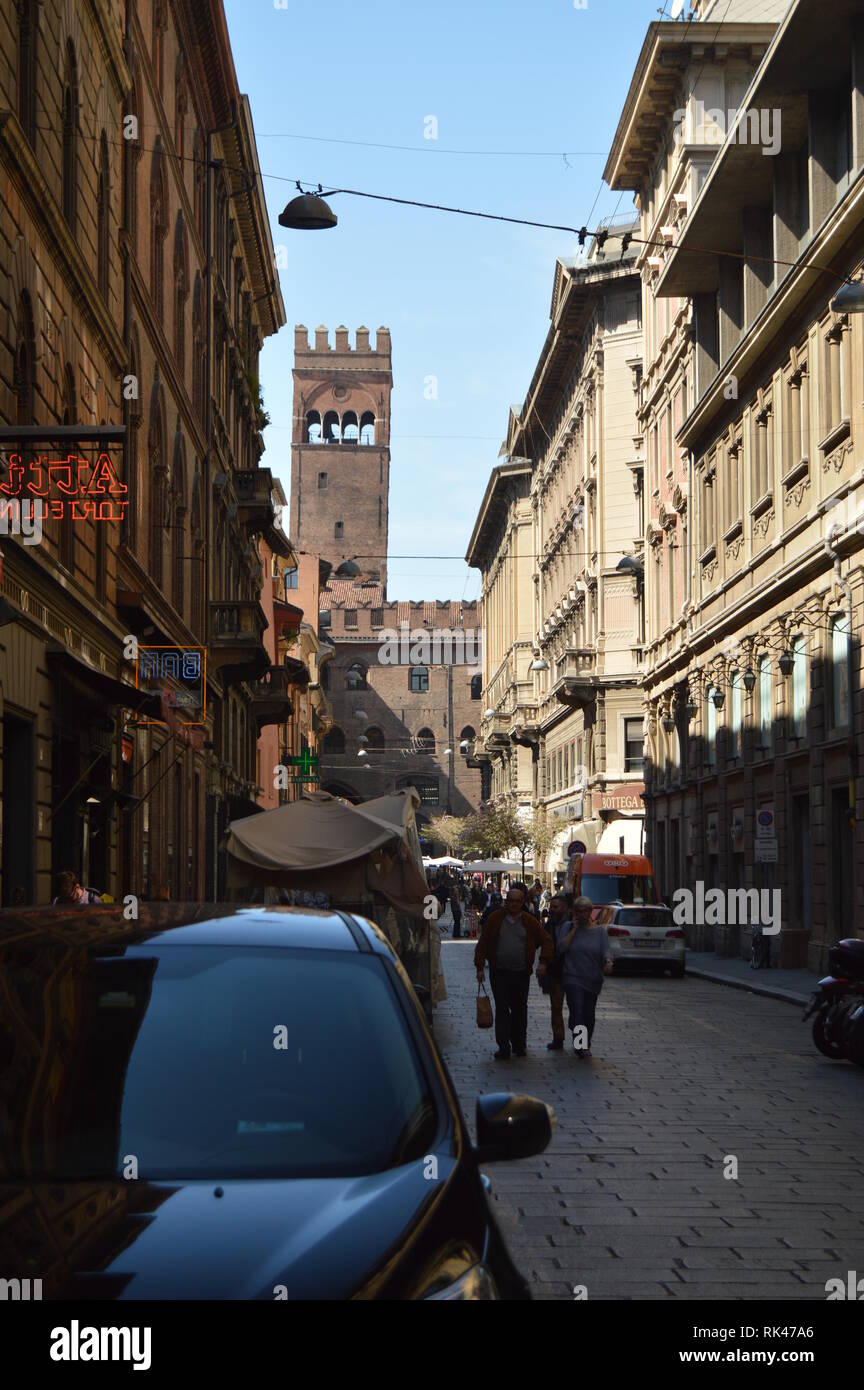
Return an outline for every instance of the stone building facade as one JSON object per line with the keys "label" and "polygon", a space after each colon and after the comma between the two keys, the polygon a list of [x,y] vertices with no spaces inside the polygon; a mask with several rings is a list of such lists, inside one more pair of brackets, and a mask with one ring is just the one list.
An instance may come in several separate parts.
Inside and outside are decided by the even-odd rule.
{"label": "stone building facade", "polygon": [[[645,265],[646,316],[685,304],[688,321],[687,401],[675,416],[671,513],[664,493],[654,491],[645,549],[666,552],[671,531],[680,534],[683,587],[648,608],[647,769],[650,850],[666,893],[680,886],[780,890],[783,923],[774,959],[822,970],[831,942],[864,926],[860,781],[862,583],[862,445],[854,406],[864,373],[864,323],[829,306],[844,276],[860,275],[864,246],[861,206],[864,159],[864,29],[846,5],[798,0],[775,8],[776,28],[748,93],[748,111],[768,112],[782,134],[780,150],[767,155],[743,113],[714,147],[706,170],[682,192],[678,218],[666,214],[656,168],[667,168],[667,188],[677,188],[687,147],[673,155],[672,112],[694,104],[688,68],[657,114],[658,165],[627,140],[634,105],[651,82],[650,68],[638,73],[608,166],[613,187],[638,187],[646,230],[669,218]],[[748,953],[750,922],[695,923],[692,942],[730,954]],[[645,390],[660,389],[662,343],[646,351]]]}
{"label": "stone building facade", "polygon": [[[17,437],[17,452],[83,459],[90,471],[100,450],[92,434],[100,427],[126,430],[104,447],[125,499],[122,519],[47,518],[41,545],[4,540],[2,659],[5,822],[3,900],[49,901],[52,873],[67,866],[113,896],[213,897],[224,882],[218,843],[231,813],[255,803],[254,681],[269,671],[259,593],[263,574],[256,537],[266,533],[278,549],[269,470],[258,468],[262,447],[257,362],[262,341],[285,321],[257,162],[249,105],[238,89],[220,0],[192,3],[46,0],[39,4],[1,0],[0,163],[9,193],[0,209],[0,302],[5,330],[0,348],[0,422],[41,432],[39,440]],[[207,652],[206,714],[195,722],[181,719],[166,693],[138,691],[128,638],[141,645]],[[11,448],[3,474],[10,485]]]}

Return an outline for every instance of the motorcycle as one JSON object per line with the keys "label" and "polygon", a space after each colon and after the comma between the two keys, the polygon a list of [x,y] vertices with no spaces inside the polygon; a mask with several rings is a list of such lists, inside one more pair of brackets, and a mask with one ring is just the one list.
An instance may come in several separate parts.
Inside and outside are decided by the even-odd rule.
{"label": "motorcycle", "polygon": [[812,1029],[813,1041],[819,1051],[833,1060],[847,1059],[864,1068],[864,940],[846,939],[835,944],[829,951],[829,965],[833,973],[820,980],[803,1016],[804,1022],[815,1015]]}

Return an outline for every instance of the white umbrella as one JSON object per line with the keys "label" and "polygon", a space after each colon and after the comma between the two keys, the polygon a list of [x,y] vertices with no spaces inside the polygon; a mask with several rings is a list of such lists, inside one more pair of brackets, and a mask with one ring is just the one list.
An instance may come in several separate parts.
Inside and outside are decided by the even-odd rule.
{"label": "white umbrella", "polygon": [[449,856],[445,856],[440,858],[430,858],[424,857],[423,860],[424,867],[463,867],[464,862],[460,859]]}
{"label": "white umbrella", "polygon": [[512,861],[500,859],[490,859],[481,861],[470,862],[464,865],[467,872],[477,872],[495,874],[519,872],[523,871],[521,861]]}

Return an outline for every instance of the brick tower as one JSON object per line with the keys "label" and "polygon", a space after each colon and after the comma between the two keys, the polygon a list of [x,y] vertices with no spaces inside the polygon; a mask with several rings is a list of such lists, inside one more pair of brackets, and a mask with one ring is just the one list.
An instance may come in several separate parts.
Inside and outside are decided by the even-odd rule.
{"label": "brick tower", "polygon": [[310,348],[306,326],[295,326],[295,348],[290,520],[292,539],[300,549],[319,554],[336,568],[342,561],[354,557],[364,575],[378,574],[386,592],[386,557],[388,545],[388,498],[390,454],[391,342],[388,328],[378,328],[374,351],[366,327],[356,329],[356,347],[350,347],[348,329],[341,325],[335,329],[335,347],[330,346],[328,331],[323,325],[315,330],[315,346]]}

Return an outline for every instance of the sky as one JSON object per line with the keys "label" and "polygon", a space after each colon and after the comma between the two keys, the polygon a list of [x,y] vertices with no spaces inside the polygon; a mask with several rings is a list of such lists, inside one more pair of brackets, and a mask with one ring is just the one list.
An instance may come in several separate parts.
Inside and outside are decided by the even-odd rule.
{"label": "sky", "polygon": [[279,228],[277,216],[295,192],[293,179],[577,227],[632,208],[632,196],[610,192],[600,179],[644,37],[663,0],[588,0],[584,8],[568,0],[437,0],[224,0],[240,89],[249,95],[274,244],[282,247],[280,279],[288,323],[261,351],[261,385],[271,424],[265,432],[266,463],[289,492],[294,323],[330,328],[367,326],[391,329],[393,372],[388,598],[476,600],[480,591],[480,572],[468,568],[463,558],[482,497],[506,431],[510,404],[523,402],[547,332],[555,259],[577,251],[575,236],[344,196],[331,200],[340,225],[328,231],[300,232]]}

